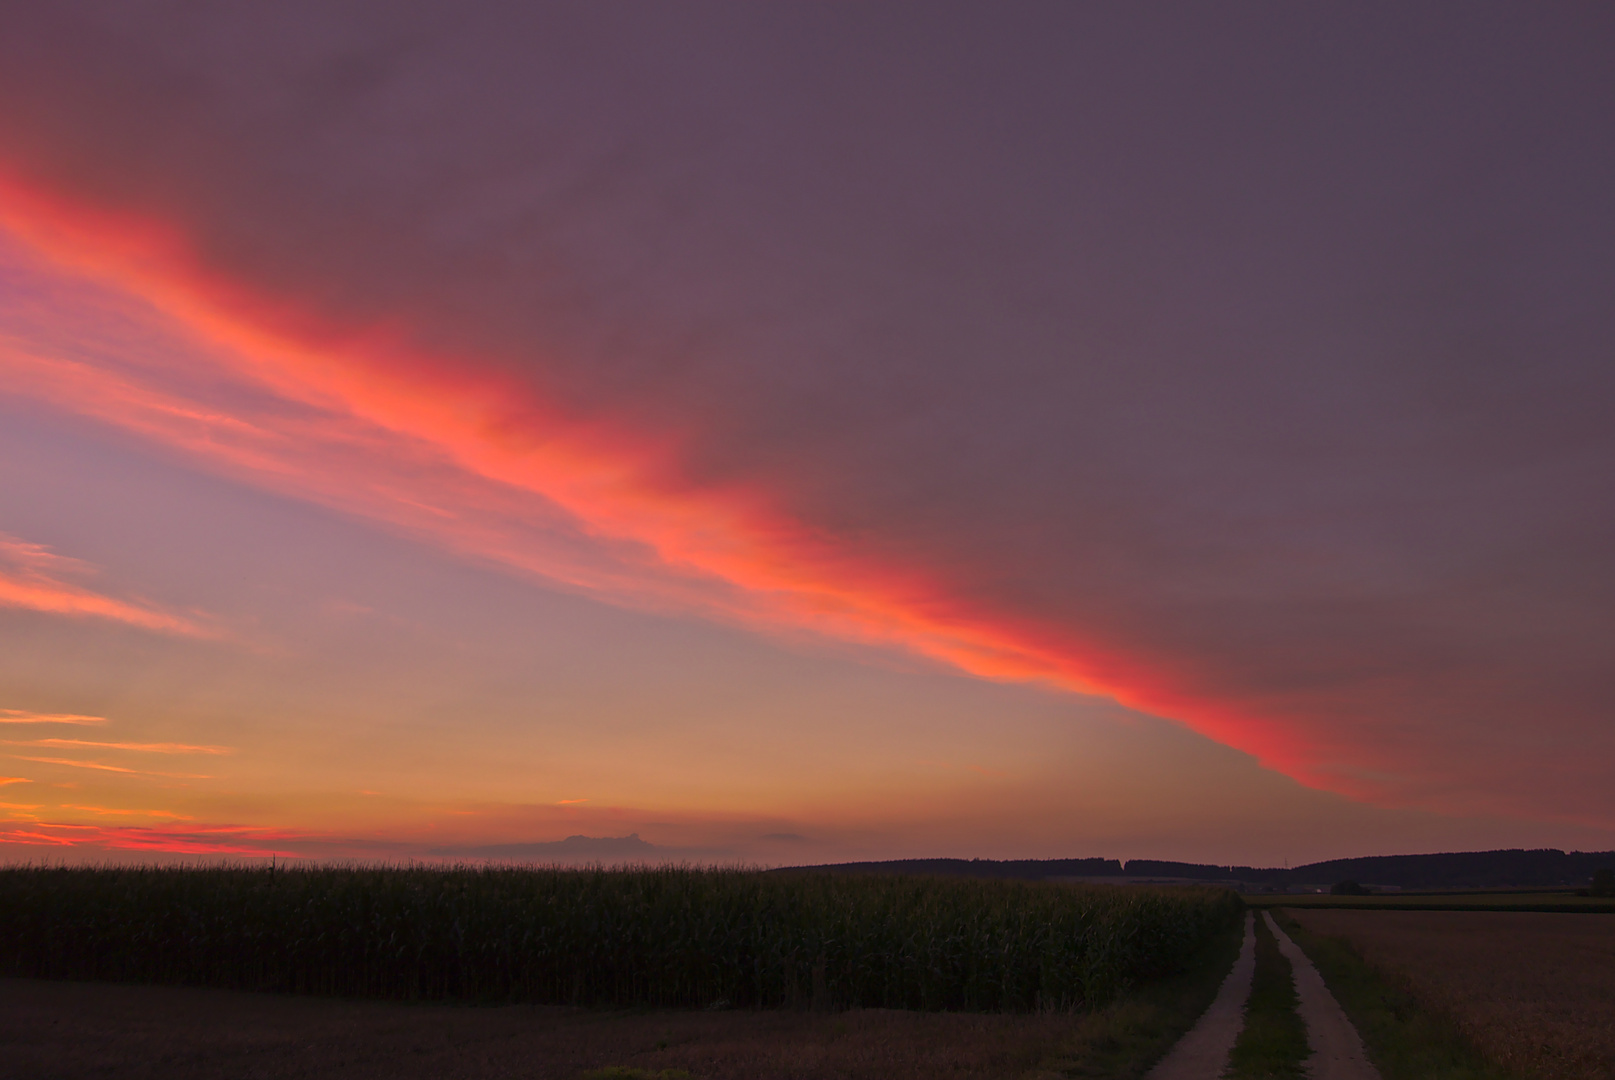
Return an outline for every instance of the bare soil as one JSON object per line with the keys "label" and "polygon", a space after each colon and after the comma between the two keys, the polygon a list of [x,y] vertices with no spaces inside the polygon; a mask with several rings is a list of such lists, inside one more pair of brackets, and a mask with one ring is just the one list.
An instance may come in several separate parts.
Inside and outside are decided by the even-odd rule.
{"label": "bare soil", "polygon": [[0,1075],[7,1080],[225,1080],[341,1077],[345,1080],[499,1080],[574,1080],[585,1071],[616,1065],[646,1070],[685,1069],[701,1080],[780,1078],[856,1080],[985,1080],[1020,1077],[1069,1041],[1080,1020],[1070,1015],[931,1014],[869,1009],[829,1014],[778,1011],[756,1012],[596,1011],[537,1006],[450,1007],[296,997],[202,989],[0,979]]}
{"label": "bare soil", "polygon": [[1306,910],[1290,908],[1290,916],[1312,933],[1347,938],[1369,964],[1406,981],[1421,1001],[1452,1016],[1482,1051],[1506,1069],[1543,1080],[1615,1080],[1615,915],[1568,913]]}

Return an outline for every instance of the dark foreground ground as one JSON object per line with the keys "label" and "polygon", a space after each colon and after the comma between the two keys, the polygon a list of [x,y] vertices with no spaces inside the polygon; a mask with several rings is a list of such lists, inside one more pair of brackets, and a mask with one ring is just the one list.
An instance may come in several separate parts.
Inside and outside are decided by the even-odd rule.
{"label": "dark foreground ground", "polygon": [[1077,1022],[1072,1016],[947,1014],[862,1010],[827,1015],[784,1011],[755,1012],[593,1011],[541,1006],[477,1007],[422,1006],[194,989],[0,979],[0,1076],[7,1080],[254,1080],[341,1077],[345,1080],[576,1079],[589,1070],[618,1065],[647,1070],[684,1069],[702,1080],[755,1080],[762,1077],[932,1079],[1020,1078],[1068,1041]]}

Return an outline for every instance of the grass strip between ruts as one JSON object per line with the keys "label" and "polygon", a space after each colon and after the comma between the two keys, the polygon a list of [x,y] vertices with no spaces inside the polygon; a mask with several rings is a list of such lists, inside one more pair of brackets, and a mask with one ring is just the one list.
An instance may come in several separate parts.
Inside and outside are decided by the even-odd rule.
{"label": "grass strip between ruts", "polygon": [[1081,1017],[1073,1037],[1060,1054],[1031,1075],[1032,1080],[1137,1080],[1145,1075],[1195,1023],[1212,1002],[1239,953],[1243,935],[1243,922],[1218,935],[1198,952],[1182,974],[1143,984],[1108,1006]]}
{"label": "grass strip between ruts", "polygon": [[1309,957],[1363,1039],[1369,1057],[1385,1080],[1518,1080],[1515,1074],[1487,1061],[1462,1032],[1455,1021],[1421,1002],[1405,981],[1371,967],[1346,939],[1310,933],[1281,909],[1273,913],[1286,932]]}
{"label": "grass strip between ruts", "polygon": [[1304,1080],[1304,1061],[1311,1054],[1304,1022],[1297,1011],[1298,1002],[1291,963],[1279,951],[1276,940],[1264,919],[1259,916],[1255,922],[1255,969],[1251,993],[1246,1005],[1243,1029],[1231,1053],[1227,1076],[1233,1080]]}

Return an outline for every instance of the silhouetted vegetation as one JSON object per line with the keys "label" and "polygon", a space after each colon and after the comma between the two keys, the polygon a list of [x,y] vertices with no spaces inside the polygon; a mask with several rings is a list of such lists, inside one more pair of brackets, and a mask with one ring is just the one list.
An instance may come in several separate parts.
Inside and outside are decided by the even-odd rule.
{"label": "silhouetted vegetation", "polygon": [[1585,883],[1597,867],[1609,864],[1615,853],[1568,853],[1555,849],[1540,849],[1391,856],[1338,860],[1299,867],[1287,872],[1289,881],[1297,883],[1354,880],[1365,883],[1425,889],[1486,887],[1493,886],[1542,887],[1567,887]]}
{"label": "silhouetted vegetation", "polygon": [[1030,860],[943,859],[853,863],[783,869],[777,872],[895,873],[1035,880],[1068,877],[1236,882],[1257,890],[1352,880],[1361,883],[1413,889],[1462,889],[1506,886],[1547,888],[1585,886],[1594,872],[1615,862],[1615,852],[1569,853],[1555,849],[1508,850],[1366,857],[1328,861],[1287,868],[1205,864],[1151,860],[1076,859]]}
{"label": "silhouetted vegetation", "polygon": [[1368,888],[1353,880],[1345,880],[1335,883],[1330,890],[1330,894],[1340,896],[1360,896],[1373,894],[1374,890]]}
{"label": "silhouetted vegetation", "polygon": [[515,869],[72,869],[0,869],[0,972],[18,976],[168,983],[402,999],[514,1000],[589,1005],[872,1007],[1009,1011],[1097,1006],[1138,981],[1173,973],[1241,912],[1239,897],[1219,889],[1122,889],[915,877],[782,876],[739,870],[672,868],[617,870]]}
{"label": "silhouetted vegetation", "polygon": [[1067,877],[1121,877],[1125,871],[1120,860],[1099,858],[1032,860],[1008,860],[939,858],[858,862],[782,868],[772,872],[778,874],[829,872],[844,874],[893,874],[998,879],[1039,880]]}

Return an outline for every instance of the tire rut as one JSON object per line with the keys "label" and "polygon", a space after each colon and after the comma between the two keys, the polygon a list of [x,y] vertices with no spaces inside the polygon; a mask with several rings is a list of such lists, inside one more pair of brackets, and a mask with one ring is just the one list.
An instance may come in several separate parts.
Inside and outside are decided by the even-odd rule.
{"label": "tire rut", "polygon": [[1314,1080],[1381,1080],[1379,1072],[1367,1058],[1360,1035],[1324,982],[1320,974],[1307,956],[1279,927],[1267,911],[1262,914],[1275,936],[1281,953],[1290,961],[1299,1002],[1298,1010],[1305,1024],[1312,1053],[1305,1065],[1306,1073]]}
{"label": "tire rut", "polygon": [[1193,1027],[1147,1075],[1145,1080],[1217,1080],[1227,1068],[1230,1052],[1243,1026],[1244,1006],[1250,992],[1255,966],[1255,941],[1253,915],[1247,912],[1243,944],[1239,955],[1214,1000]]}

